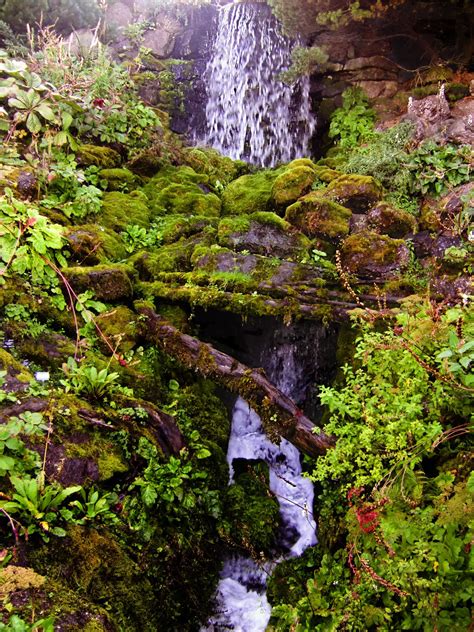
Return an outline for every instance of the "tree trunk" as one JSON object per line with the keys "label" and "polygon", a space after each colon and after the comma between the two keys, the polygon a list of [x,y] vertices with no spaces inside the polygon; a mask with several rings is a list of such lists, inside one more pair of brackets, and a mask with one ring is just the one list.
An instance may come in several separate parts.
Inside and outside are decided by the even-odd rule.
{"label": "tree trunk", "polygon": [[146,317],[144,335],[147,339],[163,349],[185,366],[198,371],[201,375],[221,384],[231,391],[243,397],[259,415],[269,437],[276,442],[282,436],[291,442],[301,451],[311,456],[318,456],[334,445],[334,439],[317,430],[312,421],[304,415],[302,411],[267,379],[262,369],[253,369],[239,362],[234,358],[195,338],[182,333],[147,306],[141,306],[138,311]]}

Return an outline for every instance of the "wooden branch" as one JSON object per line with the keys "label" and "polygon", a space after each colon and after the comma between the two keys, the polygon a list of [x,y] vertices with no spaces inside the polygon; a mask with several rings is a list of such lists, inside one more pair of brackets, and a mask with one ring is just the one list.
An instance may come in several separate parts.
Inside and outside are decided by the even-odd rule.
{"label": "wooden branch", "polygon": [[262,369],[253,369],[239,362],[234,358],[195,338],[182,333],[147,306],[137,305],[139,313],[146,317],[143,333],[145,338],[163,349],[178,360],[181,364],[198,372],[202,375],[221,384],[231,391],[243,397],[259,415],[267,433],[272,440],[277,441],[281,435],[291,442],[301,451],[311,456],[316,456],[324,453],[334,445],[334,439],[321,432],[316,432],[313,422],[305,416],[295,403],[269,382]]}

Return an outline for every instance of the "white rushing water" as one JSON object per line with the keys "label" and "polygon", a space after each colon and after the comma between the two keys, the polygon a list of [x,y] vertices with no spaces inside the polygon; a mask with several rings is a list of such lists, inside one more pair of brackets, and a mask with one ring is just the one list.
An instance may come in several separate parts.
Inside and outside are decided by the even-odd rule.
{"label": "white rushing water", "polygon": [[266,4],[239,3],[226,5],[220,9],[217,34],[214,51],[206,70],[204,80],[207,87],[208,99],[206,108],[207,132],[204,137],[195,141],[211,146],[233,159],[242,159],[259,166],[271,167],[283,162],[307,155],[309,142],[315,128],[315,120],[311,110],[309,78],[305,77],[290,86],[278,80],[280,73],[288,69],[291,63],[292,42],[282,34],[278,23]]}
{"label": "white rushing water", "polygon": [[[227,456],[230,472],[230,483],[233,479],[233,459],[262,460],[269,464],[270,478],[270,488],[279,501],[282,524],[282,537],[279,545],[288,551],[286,557],[301,555],[306,548],[317,543],[315,522],[312,515],[313,495],[313,486],[310,480],[302,477],[299,451],[285,439],[278,445],[273,444],[265,435],[260,418],[240,396],[235,403],[232,415],[232,424]],[[267,562],[264,566],[257,566],[251,559],[240,556],[234,556],[225,562],[216,594],[216,612],[201,632],[232,630],[236,632],[264,632],[270,619],[271,609],[265,594],[266,581],[269,573],[282,558]],[[288,353],[280,375],[275,377],[275,384],[288,396],[295,387],[293,354]]]}

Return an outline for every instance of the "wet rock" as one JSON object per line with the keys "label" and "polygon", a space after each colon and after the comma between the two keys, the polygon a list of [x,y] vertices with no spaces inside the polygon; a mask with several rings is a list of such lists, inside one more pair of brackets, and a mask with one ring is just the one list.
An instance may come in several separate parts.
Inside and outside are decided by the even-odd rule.
{"label": "wet rock", "polygon": [[380,183],[370,176],[354,175],[342,175],[329,183],[324,193],[325,197],[331,199],[355,213],[366,213],[382,198],[383,192],[383,188]]}
{"label": "wet rock", "polygon": [[415,233],[417,229],[417,223],[414,217],[407,212],[400,209],[397,209],[384,202],[380,202],[367,213],[367,221],[369,229],[380,234],[387,235],[394,238],[402,238],[409,234]]}
{"label": "wet rock", "polygon": [[350,235],[343,243],[341,253],[342,265],[348,271],[364,279],[389,278],[396,276],[409,263],[409,251],[405,243],[401,240],[396,240],[384,235],[379,235],[373,232]]}
{"label": "wet rock", "polygon": [[461,234],[468,230],[470,222],[470,211],[474,204],[474,182],[470,182],[456,187],[445,195],[438,199],[429,198],[425,199],[421,208],[420,219],[420,228],[435,232],[442,231],[450,231],[454,233]]}
{"label": "wet rock", "polygon": [[309,237],[320,237],[328,239],[337,239],[349,235],[349,221],[352,215],[351,210],[326,197],[326,192],[315,191],[301,198],[294,204],[288,207],[284,219],[300,230]]}
{"label": "wet rock", "polygon": [[350,234],[355,234],[364,232],[368,230],[368,218],[366,214],[352,214],[349,225],[349,229]]}
{"label": "wet rock", "polygon": [[29,198],[35,195],[38,191],[38,181],[36,177],[33,173],[26,171],[20,171],[17,180],[17,190],[23,198]]}
{"label": "wet rock", "polygon": [[456,102],[452,109],[450,114],[452,120],[448,123],[447,130],[447,137],[450,142],[474,146],[474,95]]}
{"label": "wet rock", "polygon": [[248,216],[231,217],[221,220],[218,231],[218,240],[220,245],[237,251],[247,250],[254,254],[296,259],[307,254],[310,244],[310,240],[294,229],[290,224],[273,213],[262,212],[252,214]]}
{"label": "wet rock", "polygon": [[160,58],[165,58],[169,56],[173,50],[176,36],[182,31],[182,25],[170,16],[164,13],[160,13],[156,17],[155,27],[144,35],[143,42],[143,46],[151,50],[153,54]]}
{"label": "wet rock", "polygon": [[408,104],[407,114],[402,119],[410,121],[415,125],[415,136],[418,141],[428,138],[436,137],[443,133],[446,123],[450,117],[450,108],[443,89],[436,95],[432,95],[419,100],[414,100],[411,97]]}
{"label": "wet rock", "polygon": [[116,265],[100,265],[89,267],[72,267],[64,269],[63,273],[77,294],[89,289],[93,290],[97,299],[108,301],[125,300],[131,298],[133,291],[131,279],[132,275],[132,271],[128,266],[115,264]]}
{"label": "wet rock", "polygon": [[410,240],[413,245],[414,251],[417,258],[422,259],[433,257],[437,259],[443,259],[446,249],[453,247],[458,247],[462,246],[462,241],[459,237],[446,235],[434,235],[428,231],[422,231],[410,238]]}

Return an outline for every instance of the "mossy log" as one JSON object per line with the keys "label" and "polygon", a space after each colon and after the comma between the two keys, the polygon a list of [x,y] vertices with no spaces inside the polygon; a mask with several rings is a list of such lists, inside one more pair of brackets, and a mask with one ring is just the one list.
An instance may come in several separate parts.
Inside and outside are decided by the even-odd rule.
{"label": "mossy log", "polygon": [[195,338],[182,333],[146,305],[137,305],[139,311],[145,318],[144,334],[147,339],[163,349],[184,365],[221,384],[231,391],[240,395],[249,402],[261,418],[267,433],[273,441],[281,435],[303,452],[311,456],[317,456],[324,453],[334,445],[334,439],[316,430],[315,426],[292,401],[273,385],[269,381],[261,369],[253,369],[239,362],[234,358]]}

